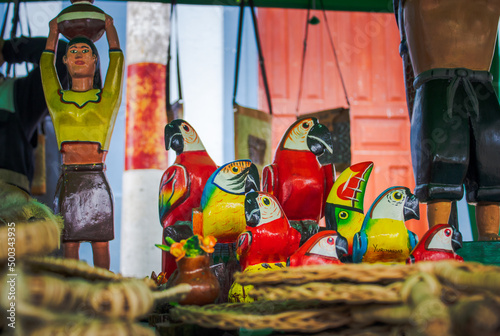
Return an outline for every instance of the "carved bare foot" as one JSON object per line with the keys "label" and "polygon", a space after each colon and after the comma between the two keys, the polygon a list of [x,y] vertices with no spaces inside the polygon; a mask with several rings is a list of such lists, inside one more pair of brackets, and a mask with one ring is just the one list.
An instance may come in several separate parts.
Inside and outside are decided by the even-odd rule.
{"label": "carved bare foot", "polygon": [[483,233],[485,234],[480,234],[478,237],[478,241],[500,241],[500,237],[498,234],[492,233]]}

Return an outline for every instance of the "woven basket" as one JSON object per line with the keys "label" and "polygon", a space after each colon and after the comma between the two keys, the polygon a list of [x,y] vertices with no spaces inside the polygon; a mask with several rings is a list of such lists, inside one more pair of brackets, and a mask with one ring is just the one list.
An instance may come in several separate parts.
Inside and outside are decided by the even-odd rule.
{"label": "woven basket", "polygon": [[347,325],[351,322],[348,307],[306,308],[307,304],[302,304],[303,309],[298,309],[296,304],[284,302],[254,302],[252,303],[245,303],[210,305],[201,307],[195,306],[182,306],[174,308],[171,312],[172,317],[186,323],[199,325],[208,328],[217,328],[227,330],[232,330],[241,328],[250,329],[263,329],[270,328],[281,331],[308,332],[316,332],[331,328],[336,328]]}
{"label": "woven basket", "polygon": [[369,284],[356,285],[354,284],[336,284],[320,282],[312,282],[296,286],[286,285],[269,286],[254,288],[250,295],[257,300],[293,300],[304,301],[315,300],[323,302],[334,303],[364,304],[371,303],[398,303],[402,302],[400,294],[402,283],[400,282],[385,286],[381,286]]}
{"label": "woven basket", "polygon": [[243,285],[252,285],[256,286],[261,285],[292,284],[303,284],[311,282],[340,282],[363,283],[372,283],[387,284],[403,280],[409,276],[418,272],[418,268],[406,265],[394,265],[392,266],[372,264],[345,264],[341,265],[330,265],[308,266],[280,269],[266,272],[246,273],[235,273],[235,281]]}

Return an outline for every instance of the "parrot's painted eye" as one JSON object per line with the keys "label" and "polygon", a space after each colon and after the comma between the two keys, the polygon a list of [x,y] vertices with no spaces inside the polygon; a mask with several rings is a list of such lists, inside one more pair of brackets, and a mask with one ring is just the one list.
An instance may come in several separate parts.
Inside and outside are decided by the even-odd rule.
{"label": "parrot's painted eye", "polygon": [[446,234],[444,235],[448,237],[451,236],[452,232],[452,230],[450,229],[445,229],[444,233]]}
{"label": "parrot's painted eye", "polygon": [[239,172],[239,167],[235,166],[233,167],[232,168],[232,172],[237,173]]}
{"label": "parrot's painted eye", "polygon": [[270,200],[268,199],[270,198],[264,197],[262,200],[263,203],[267,206],[271,204]]}
{"label": "parrot's painted eye", "polygon": [[395,192],[394,192],[392,196],[393,196],[393,198],[397,201],[399,201],[403,199],[403,194],[401,192],[397,191]]}
{"label": "parrot's painted eye", "polygon": [[348,212],[344,211],[341,211],[338,216],[339,216],[339,218],[344,220],[348,218],[349,216]]}
{"label": "parrot's painted eye", "polygon": [[327,243],[330,245],[334,245],[335,241],[334,237],[330,237],[328,238],[327,239]]}
{"label": "parrot's painted eye", "polygon": [[308,129],[310,127],[309,122],[304,122],[302,125],[303,128]]}
{"label": "parrot's painted eye", "polygon": [[189,132],[190,129],[189,126],[185,125],[184,124],[183,129],[187,132]]}

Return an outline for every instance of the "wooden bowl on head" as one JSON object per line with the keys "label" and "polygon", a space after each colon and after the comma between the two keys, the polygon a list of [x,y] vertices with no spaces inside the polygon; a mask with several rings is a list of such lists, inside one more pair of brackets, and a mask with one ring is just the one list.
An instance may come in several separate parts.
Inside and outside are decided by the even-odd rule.
{"label": "wooden bowl on head", "polygon": [[105,13],[99,8],[93,5],[92,6],[93,0],[89,1],[82,1],[74,0],[71,5],[64,9],[58,14],[57,19],[59,32],[64,36],[70,40],[78,36],[83,36],[95,42],[101,38],[105,30]]}

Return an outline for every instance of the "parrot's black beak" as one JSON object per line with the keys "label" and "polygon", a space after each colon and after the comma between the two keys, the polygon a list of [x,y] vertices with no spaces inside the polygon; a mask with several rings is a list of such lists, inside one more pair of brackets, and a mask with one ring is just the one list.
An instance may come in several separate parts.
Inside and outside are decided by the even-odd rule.
{"label": "parrot's black beak", "polygon": [[167,151],[171,148],[175,151],[177,155],[181,154],[183,152],[184,144],[184,140],[179,128],[179,127],[175,122],[175,120],[165,126],[164,135],[165,147]]}
{"label": "parrot's black beak", "polygon": [[245,192],[258,191],[260,190],[260,179],[258,170],[256,166],[252,163],[248,169],[248,171],[245,182]]}
{"label": "parrot's black beak", "polygon": [[454,251],[456,251],[461,248],[463,247],[462,241],[463,243],[461,232],[455,229],[453,229],[452,240],[452,247]]}
{"label": "parrot's black beak", "polygon": [[254,227],[257,226],[260,220],[260,211],[257,200],[259,194],[258,193],[254,191],[255,192],[250,192],[245,195],[245,201],[244,205],[246,222],[248,226]]}
{"label": "parrot's black beak", "polygon": [[336,251],[337,255],[340,260],[344,259],[345,257],[348,253],[348,244],[347,239],[339,234],[338,235],[336,241]]}
{"label": "parrot's black beak", "polygon": [[412,219],[420,219],[419,212],[419,202],[416,196],[411,193],[408,188],[407,192],[406,190],[408,196],[407,197],[404,204],[404,220],[406,221]]}
{"label": "parrot's black beak", "polygon": [[327,127],[320,123],[316,123],[309,132],[307,136],[307,145],[311,152],[317,156],[319,156],[326,152],[332,155],[333,151],[333,142],[331,134]]}

